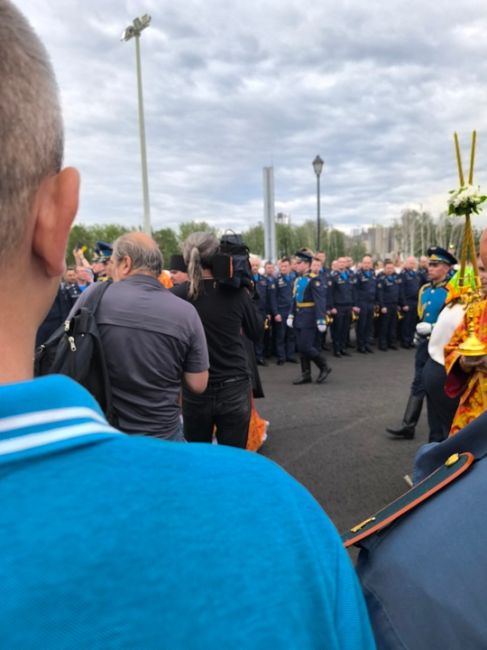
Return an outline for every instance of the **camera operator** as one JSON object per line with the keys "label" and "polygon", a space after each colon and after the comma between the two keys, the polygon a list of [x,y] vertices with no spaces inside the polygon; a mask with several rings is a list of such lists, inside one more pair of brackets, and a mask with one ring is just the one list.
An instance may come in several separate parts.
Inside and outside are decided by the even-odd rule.
{"label": "camera operator", "polygon": [[205,330],[210,360],[208,387],[204,393],[196,396],[183,388],[183,414],[185,438],[191,442],[211,442],[215,426],[218,443],[237,447],[246,448],[251,408],[251,393],[250,370],[244,342],[243,333],[254,342],[259,338],[262,326],[247,288],[227,286],[213,277],[212,261],[219,249],[219,242],[213,234],[206,232],[197,232],[190,235],[183,244],[183,254],[187,269],[189,281],[172,289],[175,294],[191,302],[197,310]]}

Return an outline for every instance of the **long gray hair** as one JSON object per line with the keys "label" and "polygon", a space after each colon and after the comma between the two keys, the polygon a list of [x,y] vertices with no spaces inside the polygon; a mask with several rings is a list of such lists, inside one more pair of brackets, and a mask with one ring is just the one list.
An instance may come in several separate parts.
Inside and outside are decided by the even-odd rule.
{"label": "long gray hair", "polygon": [[218,239],[211,233],[207,232],[194,232],[184,242],[182,248],[183,257],[186,264],[190,283],[188,294],[189,298],[196,299],[199,295],[203,269],[210,269],[212,260],[218,249],[219,245]]}

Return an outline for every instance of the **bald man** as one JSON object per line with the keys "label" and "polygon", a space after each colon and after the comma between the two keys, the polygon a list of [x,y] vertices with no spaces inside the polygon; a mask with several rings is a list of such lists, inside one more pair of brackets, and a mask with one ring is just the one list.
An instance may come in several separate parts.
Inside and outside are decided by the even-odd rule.
{"label": "bald man", "polygon": [[[97,313],[97,322],[101,333],[112,389],[114,410],[117,424],[122,431],[133,434],[144,434],[175,441],[183,441],[180,418],[179,395],[183,381],[194,392],[203,392],[207,384],[209,362],[205,334],[198,314],[191,304],[179,299],[162,286],[158,279],[163,267],[163,258],[156,242],[143,232],[131,232],[115,240],[111,261],[114,284],[106,290]],[[97,286],[83,294],[75,308],[80,308]]]}

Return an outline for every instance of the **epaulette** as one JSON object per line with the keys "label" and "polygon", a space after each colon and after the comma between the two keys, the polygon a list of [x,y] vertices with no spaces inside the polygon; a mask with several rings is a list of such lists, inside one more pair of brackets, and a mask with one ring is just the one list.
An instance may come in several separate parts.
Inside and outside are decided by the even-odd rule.
{"label": "epaulette", "polygon": [[451,456],[436,470],[400,497],[372,516],[352,528],[341,536],[342,541],[345,547],[349,547],[382,530],[415,508],[462,475],[470,467],[474,460],[474,456],[469,452],[463,452]]}

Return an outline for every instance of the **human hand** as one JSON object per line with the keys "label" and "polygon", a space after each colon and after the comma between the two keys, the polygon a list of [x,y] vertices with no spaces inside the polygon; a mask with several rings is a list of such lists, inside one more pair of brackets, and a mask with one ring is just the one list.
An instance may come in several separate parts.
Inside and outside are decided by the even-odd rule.
{"label": "human hand", "polygon": [[324,319],[318,319],[317,322],[317,328],[320,333],[322,333],[326,332],[327,327]]}
{"label": "human hand", "polygon": [[382,314],[387,314],[388,310],[387,307],[382,307],[380,311],[381,311]]}
{"label": "human hand", "polygon": [[276,316],[274,318],[275,322],[280,323],[282,322],[282,316],[280,314],[276,314]]}
{"label": "human hand", "polygon": [[293,328],[293,326],[294,316],[291,315],[287,317],[286,323],[287,327],[292,328]]}
{"label": "human hand", "polygon": [[356,313],[360,313],[360,307],[356,306],[355,306],[351,308],[353,309],[352,310]]}

